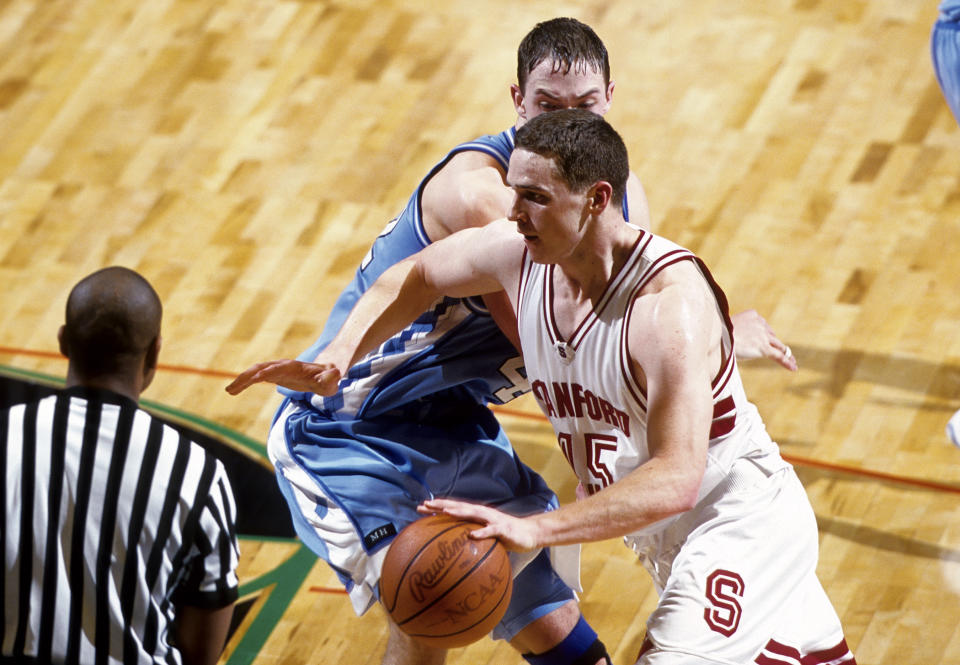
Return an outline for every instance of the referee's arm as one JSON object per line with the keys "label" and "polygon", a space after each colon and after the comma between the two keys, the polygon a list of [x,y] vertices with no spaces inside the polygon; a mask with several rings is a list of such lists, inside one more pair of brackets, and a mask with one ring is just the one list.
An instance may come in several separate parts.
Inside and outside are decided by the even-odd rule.
{"label": "referee's arm", "polygon": [[207,463],[213,467],[214,478],[209,490],[198,503],[197,537],[193,544],[195,556],[189,556],[185,576],[173,598],[176,619],[173,627],[176,644],[182,655],[184,665],[215,665],[224,648],[228,636],[239,586],[236,571],[239,559],[236,523],[236,507],[231,486],[222,463],[209,457]]}
{"label": "referee's arm", "polygon": [[177,608],[177,641],[185,665],[213,665],[217,662],[225,644],[233,613],[234,605],[232,604],[221,608],[210,609],[186,605]]}

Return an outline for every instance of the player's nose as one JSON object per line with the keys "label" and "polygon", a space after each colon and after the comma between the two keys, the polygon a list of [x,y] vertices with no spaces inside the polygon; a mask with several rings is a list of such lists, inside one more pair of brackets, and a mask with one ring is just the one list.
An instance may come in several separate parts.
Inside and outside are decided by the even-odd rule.
{"label": "player's nose", "polygon": [[512,203],[507,215],[507,217],[510,221],[519,222],[523,212],[521,208],[521,200],[519,196],[515,195]]}

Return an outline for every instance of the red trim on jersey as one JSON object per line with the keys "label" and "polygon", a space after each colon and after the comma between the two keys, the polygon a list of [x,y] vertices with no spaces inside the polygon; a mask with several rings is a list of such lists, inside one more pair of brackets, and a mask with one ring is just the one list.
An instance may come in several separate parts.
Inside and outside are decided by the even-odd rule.
{"label": "red trim on jersey", "polygon": [[801,660],[802,665],[824,665],[835,662],[841,663],[844,665],[856,665],[855,657],[850,651],[844,638],[838,645],[829,649],[811,653],[803,657]]}
{"label": "red trim on jersey", "polygon": [[651,241],[652,235],[640,229],[640,234],[630,250],[627,260],[624,263],[611,277],[595,308],[595,312],[599,314],[607,305],[610,299],[616,294],[622,283],[632,272],[636,264],[642,259],[643,253]]}
{"label": "red trim on jersey", "polygon": [[683,260],[692,260],[696,261],[696,256],[687,250],[683,249],[676,249],[665,253],[649,266],[646,273],[641,281],[645,285],[651,281],[662,270]]}
{"label": "red trim on jersey", "polygon": [[[626,307],[620,342],[621,370],[627,388],[634,400],[641,409],[646,413],[646,393],[638,376],[636,376],[629,352],[628,337],[628,332],[633,311],[639,292],[646,286],[652,276],[661,269],[660,265],[666,257],[679,253],[694,256],[686,250],[675,250],[660,257],[648,266],[644,272],[640,275],[628,299],[628,303]],[[645,250],[652,238],[652,234],[646,234],[649,236],[640,253]]]}
{"label": "red trim on jersey", "polygon": [[735,358],[734,345],[735,347],[734,332],[733,325],[729,310],[729,304],[725,293],[715,280],[706,264],[698,257],[694,256],[694,260],[706,279],[717,301],[723,321],[727,329],[730,340],[730,354],[728,360],[732,364]]}
{"label": "red trim on jersey", "polygon": [[549,265],[545,286],[549,285],[549,291],[545,290],[545,312],[549,330],[553,336],[550,341],[554,343],[561,341],[569,345],[574,351],[578,350],[583,340],[599,319],[599,315],[607,305],[621,283],[630,272],[633,266],[641,257],[652,236],[641,229],[640,234],[631,248],[628,258],[609,279],[598,301],[577,325],[569,338],[565,340],[561,334],[553,310],[553,281],[555,265]]}
{"label": "red trim on jersey", "polygon": [[719,396],[725,388],[734,374],[735,362],[735,358],[732,346],[730,352],[711,384],[713,388],[713,397]]}
{"label": "red trim on jersey", "polygon": [[649,637],[645,637],[644,641],[639,652],[637,656],[636,661],[638,661],[649,651],[653,649],[654,645]]}
{"label": "red trim on jersey", "polygon": [[634,366],[629,353],[628,333],[634,308],[641,285],[638,283],[634,288],[629,297],[620,334],[620,367],[624,382],[630,395],[642,411],[646,413],[646,395],[641,383],[635,372]]}
{"label": "red trim on jersey", "polygon": [[788,658],[795,662],[800,663],[802,659],[802,654],[799,649],[785,645],[774,640],[770,640],[764,648],[767,651],[777,656]]}
{"label": "red trim on jersey", "polygon": [[521,318],[521,310],[523,306],[523,302],[529,278],[532,271],[532,262],[528,261],[528,251],[525,246],[523,252],[521,259],[521,270],[517,288],[517,311],[518,329]]}
{"label": "red trim on jersey", "polygon": [[575,351],[578,350],[583,340],[589,332],[600,319],[595,310],[591,310],[574,333],[570,341],[568,342]]}
{"label": "red trim on jersey", "polygon": [[711,440],[724,436],[733,430],[736,422],[736,410],[734,400],[732,396],[728,396],[714,404],[713,415],[709,438]]}
{"label": "red trim on jersey", "polygon": [[712,441],[728,434],[733,431],[736,423],[736,419],[734,415],[723,419],[712,421],[711,428],[709,434],[709,440]]}
{"label": "red trim on jersey", "polygon": [[677,249],[665,254],[652,263],[640,277],[630,295],[625,315],[624,327],[621,331],[621,370],[630,394],[645,413],[647,395],[639,378],[635,373],[630,359],[627,341],[627,333],[637,295],[649,282],[652,278],[664,268],[681,260],[693,259],[695,255],[684,249]]}
{"label": "red trim on jersey", "polygon": [[775,656],[788,660],[780,660],[762,653],[754,661],[760,665],[787,663],[789,665],[827,665],[833,663],[840,665],[857,665],[854,656],[850,651],[845,639],[841,639],[840,643],[828,649],[812,652],[805,655],[798,649],[778,642],[774,640],[769,641],[764,650]]}
{"label": "red trim on jersey", "polygon": [[[652,236],[642,230],[631,250],[631,254],[621,267],[608,283],[596,307],[594,307],[575,332],[571,339],[570,344],[573,349],[577,350],[588,333],[600,321],[600,316],[608,305],[613,296],[637,263],[642,259],[643,252],[649,244]],[[637,291],[636,288],[628,297],[626,309],[630,310]]]}
{"label": "red trim on jersey", "polygon": [[554,318],[552,305],[553,299],[553,278],[554,264],[549,264],[544,266],[542,281],[543,281],[542,290],[543,294],[542,307],[543,317],[545,324],[545,328],[552,347],[558,342],[564,341]]}
{"label": "red trim on jersey", "polygon": [[798,661],[789,661],[772,658],[763,653],[760,653],[755,660],[756,665],[797,665]]}

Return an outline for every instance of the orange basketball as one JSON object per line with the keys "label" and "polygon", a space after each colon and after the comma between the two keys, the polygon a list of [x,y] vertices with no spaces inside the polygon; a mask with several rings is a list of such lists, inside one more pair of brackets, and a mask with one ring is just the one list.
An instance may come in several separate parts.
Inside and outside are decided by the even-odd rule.
{"label": "orange basketball", "polygon": [[469,537],[469,533],[481,525],[444,515],[432,515],[415,521],[403,529],[394,540],[384,560],[379,586],[381,603],[395,623],[408,635],[429,646],[447,648],[465,646],[487,635],[505,614],[512,592],[512,571],[506,549],[494,538],[476,540]]}

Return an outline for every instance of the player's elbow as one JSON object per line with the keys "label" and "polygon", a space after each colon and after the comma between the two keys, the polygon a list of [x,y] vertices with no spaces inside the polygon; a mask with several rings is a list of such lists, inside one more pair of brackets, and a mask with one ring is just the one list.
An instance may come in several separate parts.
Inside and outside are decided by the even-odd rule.
{"label": "player's elbow", "polygon": [[401,306],[412,320],[442,295],[428,279],[427,274],[429,264],[424,260],[423,251],[400,262],[383,273],[374,286],[382,285],[387,301],[391,300],[394,306]]}
{"label": "player's elbow", "polygon": [[676,469],[677,473],[674,477],[671,512],[677,514],[691,510],[697,505],[703,476],[702,469],[688,464]]}
{"label": "player's elbow", "polygon": [[700,485],[701,478],[686,478],[679,485],[676,497],[676,504],[675,508],[677,513],[682,513],[690,510],[694,508],[698,502]]}

